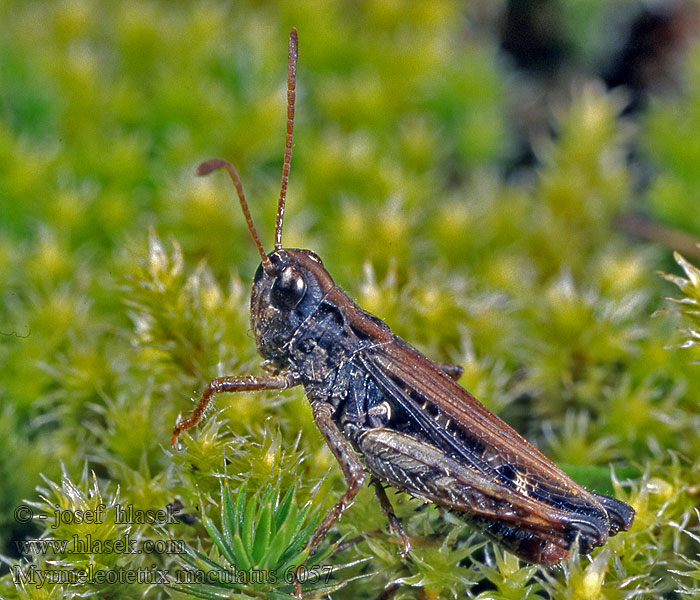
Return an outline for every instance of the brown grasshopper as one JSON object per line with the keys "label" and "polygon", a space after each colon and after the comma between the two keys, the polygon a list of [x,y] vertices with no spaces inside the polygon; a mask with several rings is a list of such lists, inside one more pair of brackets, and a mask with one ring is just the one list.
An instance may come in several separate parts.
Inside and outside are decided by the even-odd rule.
{"label": "brown grasshopper", "polygon": [[176,424],[171,441],[176,448],[179,434],[199,423],[213,394],[259,390],[282,390],[303,384],[320,432],[340,466],[349,486],[307,543],[309,554],[350,504],[370,473],[379,501],[392,529],[403,538],[403,555],[410,550],[409,540],[395,516],[381,483],[386,483],[419,499],[455,510],[484,534],[524,560],[550,566],[568,557],[574,543],[584,555],[633,523],[635,511],[624,502],[585,490],[514,430],[455,382],[462,369],[433,362],[391,331],[383,321],[358,307],[334,282],[318,256],[310,250],[283,248],[281,237],[292,148],[298,44],[294,28],[289,35],[288,100],[285,154],[276,222],[274,251],[266,254],[254,227],[238,174],[228,162],[217,158],[202,163],[197,171],[201,176],[223,167],[234,182],[249,229],[262,260],[255,274],[251,297],[251,322],[258,349],[272,375],[219,377],[210,382],[190,417]]}

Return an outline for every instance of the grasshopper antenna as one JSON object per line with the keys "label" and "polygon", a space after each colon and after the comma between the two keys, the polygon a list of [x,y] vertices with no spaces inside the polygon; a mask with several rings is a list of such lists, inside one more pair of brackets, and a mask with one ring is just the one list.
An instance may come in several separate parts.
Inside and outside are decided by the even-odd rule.
{"label": "grasshopper antenna", "polygon": [[287,109],[286,139],[284,159],[282,174],[280,195],[278,205],[275,232],[275,242],[274,247],[276,251],[282,248],[282,243],[281,238],[285,207],[286,194],[290,169],[292,149],[295,103],[296,73],[298,54],[298,40],[296,28],[292,28],[289,37]]}
{"label": "grasshopper antenna", "polygon": [[272,271],[272,265],[268,255],[264,251],[261,243],[253,223],[240,179],[234,167],[227,161],[223,159],[211,159],[202,163],[198,166],[196,171],[197,175],[203,176],[221,168],[224,168],[230,176],[236,188],[240,202],[249,230],[261,257],[263,269],[267,272]]}
{"label": "grasshopper antenna", "polygon": [[[275,230],[275,242],[274,249],[279,250],[282,246],[281,238],[285,207],[286,195],[291,162],[295,105],[296,73],[298,54],[298,40],[296,28],[292,28],[289,37],[288,74],[287,110],[286,138],[284,159]],[[198,175],[203,176],[222,168],[228,172],[236,188],[240,202],[248,227],[262,260],[263,269],[268,272],[273,270],[269,256],[265,253],[252,220],[239,175],[231,164],[223,159],[210,159],[200,164],[196,171]]]}

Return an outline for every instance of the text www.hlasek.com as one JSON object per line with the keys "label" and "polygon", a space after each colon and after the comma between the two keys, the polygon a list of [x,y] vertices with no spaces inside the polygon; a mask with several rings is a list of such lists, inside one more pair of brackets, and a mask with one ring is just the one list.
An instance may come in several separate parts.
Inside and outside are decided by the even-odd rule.
{"label": "text www.hlasek.com", "polygon": [[152,540],[148,539],[138,540],[127,535],[121,537],[117,539],[94,539],[90,533],[84,537],[74,535],[69,539],[44,538],[23,540],[15,540],[16,548],[21,555],[44,554],[51,552],[55,554],[137,554],[141,553],[148,554],[186,554],[185,542],[177,539],[161,540]]}

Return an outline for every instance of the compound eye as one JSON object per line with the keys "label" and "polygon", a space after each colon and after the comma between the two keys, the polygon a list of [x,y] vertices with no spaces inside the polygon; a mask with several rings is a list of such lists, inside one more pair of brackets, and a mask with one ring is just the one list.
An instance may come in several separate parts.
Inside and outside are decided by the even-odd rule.
{"label": "compound eye", "polygon": [[270,296],[270,300],[273,306],[282,310],[290,310],[296,307],[303,298],[306,291],[306,284],[304,279],[300,272],[295,268],[291,266],[287,266],[280,274],[274,282],[271,289]]}

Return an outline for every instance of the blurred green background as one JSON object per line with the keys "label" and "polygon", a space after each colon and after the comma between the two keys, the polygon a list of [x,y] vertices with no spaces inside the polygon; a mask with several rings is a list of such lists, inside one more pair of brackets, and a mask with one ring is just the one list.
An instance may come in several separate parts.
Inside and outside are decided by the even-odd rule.
{"label": "blurred green background", "polygon": [[[228,158],[239,170],[264,247],[271,247],[284,144],[287,35],[294,25],[300,38],[295,139],[283,244],[314,249],[350,296],[435,360],[457,362],[466,369],[460,382],[586,485],[631,502],[639,513],[632,532],[614,538],[593,562],[575,557],[561,570],[544,574],[504,557],[462,525],[401,496],[390,495],[411,536],[421,540],[411,560],[403,562],[368,489],[329,536],[329,542],[380,527],[383,532],[327,560],[339,565],[365,558],[336,581],[360,577],[335,593],[349,597],[375,597],[392,582],[402,582],[396,597],[535,597],[550,598],[694,597],[698,590],[699,375],[694,348],[681,349],[680,318],[672,312],[652,317],[675,291],[656,270],[679,271],[670,258],[673,248],[692,254],[700,234],[700,54],[695,3],[566,0],[525,3],[436,1],[185,2],[70,0],[51,2],[0,2],[0,421],[0,550],[4,573],[18,565],[17,540],[41,536],[119,538],[121,528],[50,527],[54,520],[18,523],[13,510],[28,499],[36,513],[93,506],[98,499],[158,510],[178,497],[188,512],[217,519],[222,481],[250,481],[248,492],[272,480],[327,508],[343,489],[342,474],[317,433],[301,390],[223,398],[177,454],[167,446],[173,425],[214,375],[260,373],[248,319],[248,288],[258,260],[229,180],[220,174],[198,179],[193,168],[214,155]],[[166,597],[185,593],[157,586],[77,584],[13,585],[11,572],[0,580],[1,597]],[[62,555],[30,551],[22,562],[65,569],[175,564],[174,555]],[[129,530],[140,540],[169,535],[211,552],[211,537],[199,522],[156,531],[140,523]],[[627,39],[642,35],[639,54],[625,57]],[[633,76],[611,91],[616,66]],[[248,590],[272,598],[274,587]]]}

